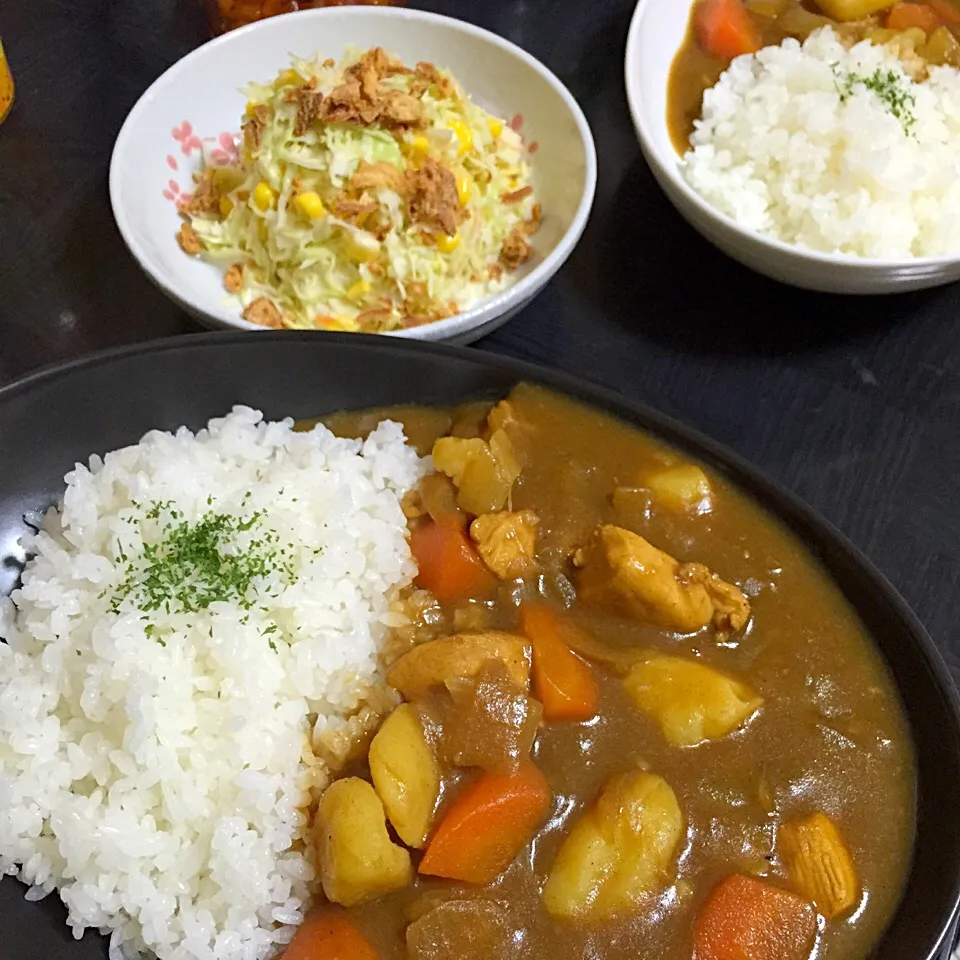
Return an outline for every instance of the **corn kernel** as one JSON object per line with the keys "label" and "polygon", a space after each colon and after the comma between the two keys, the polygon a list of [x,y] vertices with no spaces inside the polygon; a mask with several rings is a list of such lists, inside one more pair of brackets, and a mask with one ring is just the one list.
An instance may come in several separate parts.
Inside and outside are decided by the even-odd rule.
{"label": "corn kernel", "polygon": [[219,201],[219,210],[222,216],[226,217],[232,212],[234,205],[232,201],[227,197],[221,197]]}
{"label": "corn kernel", "polygon": [[297,195],[294,201],[296,208],[304,215],[310,219],[317,219],[322,217],[325,213],[325,209],[321,199],[317,193],[313,191],[306,191]]}
{"label": "corn kernel", "polygon": [[371,286],[369,282],[361,279],[357,281],[349,287],[346,293],[347,298],[353,300],[360,300],[366,294],[370,292]]}
{"label": "corn kernel", "polygon": [[280,73],[271,86],[276,90],[286,86],[298,86],[304,83],[304,78],[293,69],[286,69]]}
{"label": "corn kernel", "polygon": [[462,155],[470,151],[473,147],[473,138],[472,133],[467,125],[462,120],[455,120],[450,123],[450,128],[459,142],[458,154]]}
{"label": "corn kernel", "polygon": [[437,247],[440,252],[446,254],[454,252],[461,245],[461,236],[459,230],[452,236],[443,234],[437,237]]}
{"label": "corn kernel", "polygon": [[256,101],[251,100],[246,103],[245,113],[247,117],[252,117],[256,110],[259,105]]}
{"label": "corn kernel", "polygon": [[410,145],[410,154],[416,160],[421,160],[427,158],[429,151],[429,142],[426,136],[417,134],[413,139]]}
{"label": "corn kernel", "polygon": [[276,197],[276,193],[266,181],[261,181],[255,188],[253,194],[253,198],[255,206],[262,211],[268,210],[272,205]]}
{"label": "corn kernel", "polygon": [[493,138],[499,138],[503,131],[503,125],[501,121],[495,118],[489,117],[487,122],[490,133]]}
{"label": "corn kernel", "polygon": [[456,182],[459,201],[462,207],[468,203],[472,193],[472,178],[464,172],[458,172],[456,175]]}

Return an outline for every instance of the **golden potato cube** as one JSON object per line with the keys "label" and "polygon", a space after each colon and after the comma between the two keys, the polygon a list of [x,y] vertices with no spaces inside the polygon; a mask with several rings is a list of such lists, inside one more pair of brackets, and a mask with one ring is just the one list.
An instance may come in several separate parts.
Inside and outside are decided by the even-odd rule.
{"label": "golden potato cube", "polygon": [[637,771],[620,774],[607,783],[596,800],[579,818],[561,845],[543,890],[544,905],[551,916],[568,919],[604,919],[633,908],[639,898],[664,886],[684,831],[684,821],[674,792],[666,781],[653,774]]}
{"label": "golden potato cube", "polygon": [[387,831],[384,808],[372,785],[361,779],[353,777],[334,781],[321,797],[314,825],[314,836],[323,890],[329,900],[347,907],[373,899],[412,883],[414,876],[409,852],[392,841]]}
{"label": "golden potato cube", "polygon": [[422,848],[432,827],[440,786],[440,769],[432,748],[427,741],[423,725],[414,707],[407,703],[398,706],[384,722],[370,745],[368,759],[372,780],[390,821],[402,841],[410,847]]}
{"label": "golden potato cube", "polygon": [[457,502],[461,509],[473,515],[479,515],[500,510],[507,504],[514,483],[520,472],[520,467],[506,433],[499,429],[492,434],[489,443],[479,438],[442,437],[434,444],[432,455],[436,469],[450,477],[458,490]]}
{"label": "golden potato cube", "polygon": [[478,633],[463,633],[422,643],[407,652],[390,669],[386,680],[407,700],[415,700],[424,696],[431,688],[444,686],[446,681],[454,678],[475,676],[488,661],[495,660],[502,662],[519,687],[528,690],[532,655],[530,645],[525,638],[501,631],[486,631]]}
{"label": "golden potato cube", "polygon": [[623,681],[628,693],[643,712],[659,724],[666,739],[675,746],[695,746],[705,741],[723,737],[742,725],[763,703],[763,698],[748,686],[696,661],[670,656],[657,656],[635,666]]}
{"label": "golden potato cube", "polygon": [[680,512],[691,511],[704,514],[710,510],[711,487],[708,478],[701,468],[693,464],[682,464],[647,475],[645,485],[651,492],[658,503],[671,510]]}
{"label": "golden potato cube", "polygon": [[848,911],[859,902],[861,894],[857,873],[850,853],[838,829],[830,818],[818,811],[806,818],[782,824],[778,832],[779,851],[792,882],[801,894],[815,903],[819,912],[828,919],[834,918]]}
{"label": "golden potato cube", "polygon": [[891,0],[818,0],[817,4],[826,15],[838,21],[853,21],[865,18],[891,6]]}

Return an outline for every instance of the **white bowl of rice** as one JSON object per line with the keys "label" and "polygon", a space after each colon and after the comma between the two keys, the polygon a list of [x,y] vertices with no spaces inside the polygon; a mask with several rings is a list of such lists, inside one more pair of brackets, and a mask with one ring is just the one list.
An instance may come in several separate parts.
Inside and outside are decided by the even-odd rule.
{"label": "white bowl of rice", "polygon": [[[921,82],[914,82],[890,49],[865,41],[850,45],[829,28],[818,30],[802,43],[792,39],[736,59],[708,92],[687,153],[681,156],[670,137],[667,104],[671,65],[686,35],[696,0],[640,0],[633,18],[626,51],[625,74],[628,98],[643,153],[665,194],[689,223],[723,252],[760,273],[798,287],[834,293],[877,294],[928,288],[960,279],[960,70],[933,66]],[[908,109],[895,111],[859,78],[890,75],[899,97],[905,95]]]}
{"label": "white bowl of rice", "polygon": [[470,24],[420,11],[369,7],[339,7],[300,12],[264,20],[211,41],[175,64],[148,89],[123,124],[111,160],[110,191],[114,215],[124,240],[149,277],[170,297],[208,326],[257,330],[277,328],[379,333],[416,339],[470,342],[498,327],[533,299],[571,254],[587,222],[596,184],[596,156],[590,129],[576,101],[551,72],[515,45]]}

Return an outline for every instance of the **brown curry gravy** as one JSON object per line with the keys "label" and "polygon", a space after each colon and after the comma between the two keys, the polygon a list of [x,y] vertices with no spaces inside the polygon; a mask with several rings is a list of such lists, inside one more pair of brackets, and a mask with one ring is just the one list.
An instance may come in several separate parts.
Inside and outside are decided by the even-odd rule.
{"label": "brown curry gravy", "polygon": [[[574,600],[570,611],[579,624],[610,645],[641,646],[693,657],[748,681],[765,697],[765,705],[744,730],[688,750],[672,747],[628,699],[613,673],[594,663],[603,691],[599,718],[587,723],[556,723],[542,727],[533,757],[556,793],[552,815],[525,853],[491,886],[483,889],[420,877],[412,888],[346,911],[386,960],[408,957],[403,934],[408,922],[423,910],[424,899],[482,897],[500,902],[503,920],[518,932],[517,949],[501,959],[690,960],[692,922],[699,904],[717,880],[738,870],[785,881],[774,844],[778,822],[820,809],[835,819],[851,848],[865,895],[851,916],[821,923],[817,960],[857,960],[868,955],[897,905],[908,866],[914,833],[915,761],[909,732],[891,676],[857,616],[813,557],[780,523],[712,471],[712,512],[698,516],[673,514],[650,503],[642,491],[610,501],[615,488],[634,485],[652,467],[688,459],[636,428],[537,387],[521,384],[510,396],[518,417],[526,425],[521,455],[527,464],[514,489],[512,509],[533,508],[541,519],[538,556],[546,568],[541,588],[551,597],[566,587],[565,568],[559,563],[570,544],[582,542],[600,521],[631,528],[677,558],[701,562],[749,592],[754,616],[746,634],[720,646],[707,634],[685,637],[608,615]],[[675,883],[636,915],[600,924],[559,922],[546,915],[538,893],[567,827],[609,776],[641,763],[670,782],[688,823]],[[422,453],[442,434],[475,435],[490,404],[474,404],[454,410],[403,407],[331,416],[324,421],[339,435],[363,436],[383,417],[401,421]],[[456,953],[432,952],[428,959],[498,960],[472,941],[469,922],[462,923]],[[518,611],[506,587],[493,610],[493,626],[516,630]]]}

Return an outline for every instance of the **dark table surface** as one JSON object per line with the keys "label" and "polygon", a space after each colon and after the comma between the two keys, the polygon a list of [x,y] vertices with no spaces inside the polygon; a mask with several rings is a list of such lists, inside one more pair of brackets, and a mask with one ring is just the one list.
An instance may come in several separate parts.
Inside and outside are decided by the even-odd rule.
{"label": "dark table surface", "polygon": [[[559,276],[528,310],[477,347],[559,367],[659,407],[729,445],[800,494],[848,534],[875,561],[918,612],[960,680],[960,286],[880,299],[849,299],[794,291],[752,274],[713,250],[678,217],[660,193],[638,152],[623,89],[621,65],[632,0],[429,0],[418,5],[471,20],[521,45],[552,68],[579,99],[595,132],[599,154],[599,184],[593,217],[581,244]],[[207,36],[198,0],[7,0],[0,5],[0,31],[17,81],[17,103],[0,132],[0,381],[108,346],[195,331],[198,327],[144,278],[115,230],[107,197],[107,170],[112,143],[126,114],[152,80]]]}

